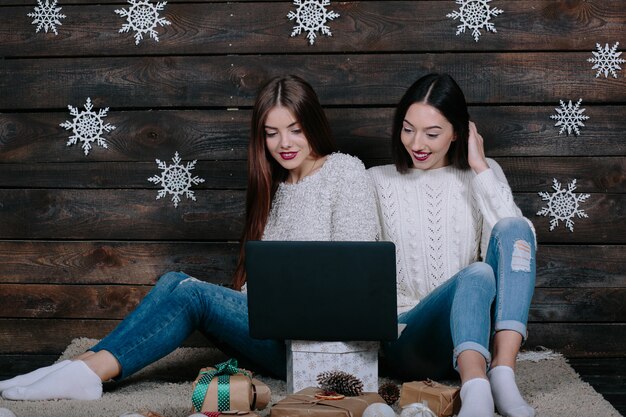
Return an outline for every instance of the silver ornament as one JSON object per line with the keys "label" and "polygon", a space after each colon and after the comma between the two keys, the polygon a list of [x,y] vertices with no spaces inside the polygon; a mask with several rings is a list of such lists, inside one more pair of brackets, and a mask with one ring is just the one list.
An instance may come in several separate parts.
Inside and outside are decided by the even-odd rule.
{"label": "silver ornament", "polygon": [[401,412],[400,417],[438,417],[427,405],[427,401],[422,403],[412,403],[404,406]]}
{"label": "silver ornament", "polygon": [[373,403],[368,406],[363,412],[362,417],[397,417],[397,415],[391,407],[385,403]]}

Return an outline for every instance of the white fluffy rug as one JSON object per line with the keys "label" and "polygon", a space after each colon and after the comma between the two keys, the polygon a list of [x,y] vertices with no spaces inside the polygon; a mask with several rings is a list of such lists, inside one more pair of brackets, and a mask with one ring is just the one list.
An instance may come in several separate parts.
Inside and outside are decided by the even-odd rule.
{"label": "white fluffy rug", "polygon": [[[210,366],[226,359],[222,353],[215,349],[205,348],[181,348],[121,383],[106,383],[103,398],[95,401],[47,401],[29,402],[9,401],[0,398],[0,408],[10,409],[17,417],[118,417],[125,413],[153,411],[165,417],[186,417],[191,414],[191,382],[178,383],[164,382],[161,377],[168,374],[169,369],[191,368],[192,373],[204,366]],[[619,413],[588,384],[582,381],[561,355],[546,352],[539,354],[521,354],[517,367],[517,378],[519,387],[525,397],[537,410],[540,417],[620,417]],[[59,359],[66,359],[83,352],[94,344],[97,340],[81,338],[73,341]],[[272,391],[272,404],[285,396],[285,382],[267,377],[257,376],[269,385]],[[260,412],[261,416],[269,415],[269,408]],[[381,379],[381,383],[388,381]]]}

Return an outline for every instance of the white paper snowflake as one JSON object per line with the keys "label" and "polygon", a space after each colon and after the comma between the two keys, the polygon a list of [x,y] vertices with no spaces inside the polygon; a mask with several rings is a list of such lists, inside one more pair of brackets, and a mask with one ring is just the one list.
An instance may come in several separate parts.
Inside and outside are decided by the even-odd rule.
{"label": "white paper snowflake", "polygon": [[542,201],[548,201],[547,206],[538,211],[536,215],[549,216],[553,218],[550,221],[550,232],[559,225],[559,221],[565,221],[567,227],[572,233],[574,224],[573,219],[576,215],[579,218],[588,218],[588,216],[583,210],[579,208],[580,203],[584,202],[589,198],[590,194],[577,194],[573,192],[576,188],[576,178],[571,182],[566,189],[562,189],[560,183],[554,177],[552,187],[555,192],[551,194],[547,192],[539,192],[538,194],[542,197]]}
{"label": "white paper snowflake", "polygon": [[332,20],[340,16],[337,12],[326,10],[325,6],[330,5],[330,0],[294,0],[292,3],[298,7],[296,11],[290,11],[287,17],[291,20],[296,20],[297,26],[294,26],[291,37],[299,35],[303,30],[308,32],[307,38],[310,44],[314,44],[316,36],[315,32],[320,31],[323,35],[332,36],[330,29],[326,24],[327,20]]}
{"label": "white paper snowflake", "polygon": [[148,0],[127,0],[130,5],[129,9],[118,9],[114,12],[127,19],[127,23],[123,25],[119,32],[128,32],[132,29],[135,33],[135,43],[137,46],[143,38],[143,34],[149,34],[151,38],[158,42],[158,35],[155,29],[158,25],[162,26],[171,24],[171,22],[159,16],[159,11],[163,10],[167,2],[159,2],[155,5]]}
{"label": "white paper snowflake", "polygon": [[96,142],[100,146],[104,148],[108,147],[102,135],[105,131],[110,132],[116,127],[108,123],[105,124],[102,119],[107,116],[109,108],[101,109],[96,114],[93,110],[93,106],[88,96],[85,106],[85,111],[79,111],[79,109],[69,105],[70,114],[74,116],[74,120],[65,122],[59,125],[67,130],[72,129],[73,135],[68,138],[67,146],[74,145],[79,141],[83,142],[82,148],[87,156],[92,146],[92,142]]}
{"label": "white paper snowflake", "polygon": [[600,74],[604,73],[605,78],[608,78],[609,72],[613,75],[614,78],[617,78],[616,70],[621,70],[621,67],[617,64],[626,63],[625,59],[620,58],[621,52],[617,52],[617,48],[620,42],[616,42],[612,48],[610,48],[607,42],[603,49],[599,43],[596,44],[598,52],[592,51],[594,58],[590,58],[586,61],[596,64],[591,69],[597,69],[596,79]]}
{"label": "white paper snowflake", "polygon": [[205,180],[196,176],[192,176],[191,172],[195,167],[197,160],[188,163],[184,166],[180,164],[181,160],[177,151],[172,160],[175,164],[168,165],[164,162],[156,159],[157,166],[164,171],[160,174],[147,179],[154,184],[160,184],[163,188],[158,193],[157,200],[169,194],[173,195],[172,200],[176,209],[180,200],[180,196],[184,194],[186,197],[196,201],[195,195],[193,191],[189,189],[192,185],[196,185],[204,182]]}
{"label": "white paper snowflake", "polygon": [[497,8],[493,8],[487,4],[493,0],[455,0],[460,6],[459,10],[448,14],[446,16],[455,20],[458,18],[462,24],[457,26],[457,30],[456,35],[464,33],[466,29],[471,29],[475,41],[478,42],[481,34],[480,29],[484,28],[485,30],[497,33],[494,23],[490,22],[491,17],[495,17],[504,11]]}
{"label": "white paper snowflake", "polygon": [[585,109],[578,109],[583,99],[579,99],[575,105],[572,105],[571,99],[566,106],[563,100],[560,100],[561,108],[555,108],[556,114],[549,117],[557,122],[554,127],[562,126],[559,132],[560,136],[566,129],[569,136],[573,131],[576,135],[580,135],[579,127],[585,127],[583,120],[589,119],[589,116],[584,115]]}
{"label": "white paper snowflake", "polygon": [[43,3],[43,0],[38,0],[38,6],[35,7],[33,12],[27,14],[28,17],[35,18],[30,24],[37,24],[36,34],[41,30],[42,26],[47,34],[49,29],[58,35],[56,25],[61,25],[63,24],[59,21],[67,16],[60,13],[61,7],[57,7],[57,1],[53,0],[51,4],[48,0]]}

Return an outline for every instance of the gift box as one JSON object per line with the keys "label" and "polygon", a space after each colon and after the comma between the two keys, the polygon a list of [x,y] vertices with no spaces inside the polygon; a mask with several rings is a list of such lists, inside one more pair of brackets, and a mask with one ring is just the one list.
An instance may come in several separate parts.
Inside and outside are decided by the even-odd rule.
{"label": "gift box", "polygon": [[308,387],[318,386],[316,376],[325,371],[341,371],[349,373],[360,379],[363,383],[363,391],[378,392],[378,356],[379,342],[360,341],[354,342],[326,342],[293,340],[287,342],[287,393],[292,393]]}
{"label": "gift box", "polygon": [[349,397],[347,396],[339,400],[321,400],[314,395],[323,392],[320,388],[309,387],[305,389],[289,395],[275,404],[270,410],[270,417],[313,417],[317,416],[326,417],[361,417],[365,409],[370,405],[374,403],[385,403],[380,395],[374,392],[368,392],[358,396]]}
{"label": "gift box", "polygon": [[256,409],[263,409],[269,403],[271,395],[269,387],[259,380],[252,378],[252,374],[248,370],[237,368],[237,360],[231,359],[214,367],[202,368],[193,385],[192,404],[194,412],[220,412],[236,410],[241,411],[248,411]]}
{"label": "gift box", "polygon": [[399,402],[400,408],[413,403],[423,403],[439,417],[448,417],[458,413],[460,409],[460,392],[459,388],[444,385],[431,380],[424,381],[415,381],[402,384]]}
{"label": "gift box", "polygon": [[254,378],[251,379],[252,393],[252,398],[250,404],[250,410],[263,410],[269,403],[271,399],[271,391],[268,385]]}

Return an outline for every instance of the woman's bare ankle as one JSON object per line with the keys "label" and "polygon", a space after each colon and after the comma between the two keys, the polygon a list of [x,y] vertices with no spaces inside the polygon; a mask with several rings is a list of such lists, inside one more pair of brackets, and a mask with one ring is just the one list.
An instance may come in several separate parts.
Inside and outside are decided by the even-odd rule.
{"label": "woman's bare ankle", "polygon": [[105,350],[101,350],[90,355],[84,359],[80,359],[97,375],[98,375],[103,382],[115,378],[121,374],[121,366],[115,357],[109,352]]}

